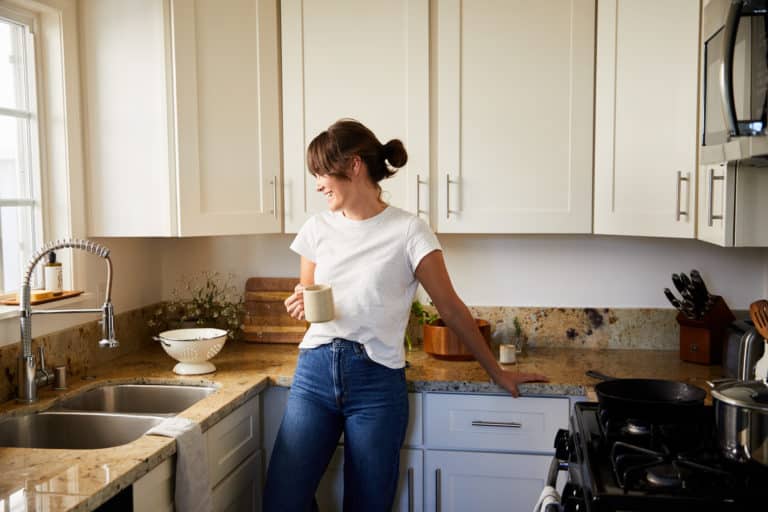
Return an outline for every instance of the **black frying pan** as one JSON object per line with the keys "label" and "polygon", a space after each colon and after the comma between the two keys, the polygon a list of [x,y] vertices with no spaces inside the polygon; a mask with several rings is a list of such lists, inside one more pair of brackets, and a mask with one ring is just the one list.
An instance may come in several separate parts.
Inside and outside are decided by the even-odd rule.
{"label": "black frying pan", "polygon": [[707,393],[701,388],[682,382],[654,379],[616,379],[591,370],[586,372],[588,376],[603,380],[594,387],[600,405],[611,417],[627,419],[639,419],[656,422],[684,422],[688,419],[697,418]]}

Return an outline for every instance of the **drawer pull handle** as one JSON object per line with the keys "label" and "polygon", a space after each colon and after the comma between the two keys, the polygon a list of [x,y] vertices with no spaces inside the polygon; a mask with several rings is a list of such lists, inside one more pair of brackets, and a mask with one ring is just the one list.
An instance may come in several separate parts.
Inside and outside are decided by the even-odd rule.
{"label": "drawer pull handle", "polygon": [[414,470],[412,467],[407,470],[408,486],[408,512],[414,512]]}
{"label": "drawer pull handle", "polygon": [[518,428],[522,428],[522,424],[515,422],[500,422],[492,421],[476,420],[472,420],[472,426],[487,427],[495,427]]}

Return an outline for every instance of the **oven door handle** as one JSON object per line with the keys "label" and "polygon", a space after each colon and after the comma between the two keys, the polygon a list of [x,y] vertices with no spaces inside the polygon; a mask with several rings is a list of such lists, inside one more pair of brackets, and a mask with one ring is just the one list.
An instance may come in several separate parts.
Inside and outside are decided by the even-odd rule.
{"label": "oven door handle", "polygon": [[553,457],[552,461],[551,461],[547,476],[546,485],[551,487],[556,488],[557,478],[560,471],[567,471],[569,467],[569,462],[561,460],[556,457]]}
{"label": "oven door handle", "polygon": [[538,502],[534,508],[535,512],[562,512],[563,509],[560,503],[560,496],[556,489],[557,478],[559,471],[568,469],[568,463],[555,456],[550,464],[547,476],[546,483]]}

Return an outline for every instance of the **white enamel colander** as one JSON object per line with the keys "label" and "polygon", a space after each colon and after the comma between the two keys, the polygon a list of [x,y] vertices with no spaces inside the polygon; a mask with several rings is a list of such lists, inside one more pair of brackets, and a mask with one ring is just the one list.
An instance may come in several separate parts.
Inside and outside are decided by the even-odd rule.
{"label": "white enamel colander", "polygon": [[165,331],[154,337],[160,343],[167,354],[179,362],[173,369],[174,373],[182,375],[194,375],[214,372],[216,368],[209,360],[219,353],[227,338],[227,332],[221,329],[213,328],[189,328]]}

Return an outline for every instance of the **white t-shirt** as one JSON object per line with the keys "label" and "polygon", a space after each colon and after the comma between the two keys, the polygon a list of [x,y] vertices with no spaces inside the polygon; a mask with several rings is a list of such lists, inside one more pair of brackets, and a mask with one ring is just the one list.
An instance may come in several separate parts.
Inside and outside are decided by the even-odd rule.
{"label": "white t-shirt", "polygon": [[375,216],[361,221],[350,220],[339,213],[327,211],[311,217],[302,227],[290,247],[293,251],[315,263],[315,283],[331,285],[336,316],[333,321],[311,324],[299,348],[312,348],[329,343],[336,337],[361,342],[372,360],[391,368],[401,368],[405,365],[404,336],[412,301],[418,284],[414,272],[422,258],[433,251],[441,249],[439,242],[426,223],[416,216],[395,207],[389,206]]}

